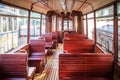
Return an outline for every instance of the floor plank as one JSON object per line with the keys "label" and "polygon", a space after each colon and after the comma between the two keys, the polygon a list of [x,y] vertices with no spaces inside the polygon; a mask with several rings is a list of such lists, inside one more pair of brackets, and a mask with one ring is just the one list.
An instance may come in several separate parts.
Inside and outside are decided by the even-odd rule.
{"label": "floor plank", "polygon": [[57,49],[55,49],[53,50],[54,54],[52,56],[48,56],[48,61],[46,65],[45,64],[45,68],[43,72],[41,73],[35,74],[35,79],[33,80],[59,80],[58,71],[58,58],[59,54],[62,54],[63,52],[63,45],[61,44],[59,44]]}

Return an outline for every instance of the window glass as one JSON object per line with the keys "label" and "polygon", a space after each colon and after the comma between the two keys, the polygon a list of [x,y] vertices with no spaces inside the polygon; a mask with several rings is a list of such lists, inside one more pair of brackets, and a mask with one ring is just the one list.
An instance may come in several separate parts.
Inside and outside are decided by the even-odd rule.
{"label": "window glass", "polygon": [[93,13],[89,13],[88,15],[87,13],[87,18],[93,18]]}
{"label": "window glass", "polygon": [[73,21],[71,20],[69,20],[69,31],[73,31]]}
{"label": "window glass", "polygon": [[38,18],[39,19],[41,15],[41,14],[35,12],[31,12],[31,17],[34,18]]}
{"label": "window glass", "polygon": [[46,19],[46,15],[42,15],[42,18]]}
{"label": "window glass", "polygon": [[11,31],[12,31],[12,22],[13,20],[11,19],[14,19],[9,17],[8,20],[8,24],[9,22],[8,26],[8,30]]}
{"label": "window glass", "polygon": [[28,17],[28,11],[21,9],[15,9],[16,13],[20,16],[24,16]]}
{"label": "window glass", "polygon": [[56,32],[56,16],[52,16],[52,32]]}
{"label": "window glass", "polygon": [[28,18],[28,11],[16,8],[9,6],[3,5],[5,4],[0,4],[0,53],[5,53],[10,51],[13,50],[13,49],[18,47],[24,44],[25,43],[27,43],[27,32],[28,20],[27,16]]}
{"label": "window glass", "polygon": [[67,31],[68,29],[67,24],[67,20],[64,20],[64,31]]}
{"label": "window glass", "polygon": [[[1,23],[2,24],[1,27],[3,27],[1,28],[3,30],[3,32],[6,32],[7,31],[7,17],[1,17]],[[3,28],[3,29],[2,28]]]}
{"label": "window glass", "polygon": [[59,18],[58,21],[58,31],[62,31],[62,18]]}
{"label": "window glass", "polygon": [[74,28],[77,33],[78,27],[78,16],[74,16]]}
{"label": "window glass", "polygon": [[119,15],[120,13],[120,2],[119,2],[117,7],[118,11],[117,9]]}
{"label": "window glass", "polygon": [[[114,52],[113,48],[114,50],[113,45],[113,14],[112,16],[113,12],[110,11],[113,11],[113,6],[111,6],[100,10],[96,12],[96,14],[98,17],[96,19],[96,38],[97,44],[99,44],[106,52],[110,52],[113,53]],[[109,13],[110,12],[112,13]],[[105,17],[102,17],[103,16]]]}
{"label": "window glass", "polygon": [[19,32],[19,36],[18,34],[19,38],[18,37],[19,40],[19,44],[18,42],[19,45],[25,43],[27,43],[27,34],[28,30],[27,32],[28,28],[28,18],[17,18],[19,22],[18,21],[19,25],[18,24],[19,30],[18,28]]}
{"label": "window glass", "polygon": [[113,6],[113,5],[106,8],[100,10],[96,12],[96,17],[100,17],[104,16],[113,15]]}
{"label": "window glass", "polygon": [[40,19],[31,19],[30,22],[31,20],[30,27],[30,37],[39,37],[40,35]]}
{"label": "window glass", "polygon": [[42,15],[42,31],[41,29],[42,32],[40,33],[45,34],[46,32],[46,16],[44,15]]}
{"label": "window glass", "polygon": [[32,38],[36,38],[40,36],[40,14],[39,13],[31,12],[30,26],[30,37]]}
{"label": "window glass", "polygon": [[118,18],[118,60],[120,63],[120,15]]}
{"label": "window glass", "polygon": [[86,14],[84,17],[84,34],[86,34]]}
{"label": "window glass", "polygon": [[91,13],[87,15],[88,20],[87,18],[88,21],[88,38],[93,39],[95,38],[93,38],[94,32],[94,22],[93,13]]}
{"label": "window glass", "polygon": [[17,18],[14,18],[14,30],[17,30],[17,26],[18,22],[17,24]]}
{"label": "window glass", "polygon": [[117,8],[118,10],[117,9],[118,13],[118,60],[120,63],[120,1],[117,6],[119,7]]}

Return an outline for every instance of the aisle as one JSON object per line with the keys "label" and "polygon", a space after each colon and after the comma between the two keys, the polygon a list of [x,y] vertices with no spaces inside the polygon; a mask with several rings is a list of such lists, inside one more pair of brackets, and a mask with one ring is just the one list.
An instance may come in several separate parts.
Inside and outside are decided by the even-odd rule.
{"label": "aisle", "polygon": [[53,55],[48,57],[48,61],[43,72],[42,73],[42,74],[39,73],[35,75],[35,79],[33,80],[59,80],[58,77],[59,79],[58,74],[58,58],[59,54],[63,53],[63,44],[59,44],[57,49],[55,49],[53,50],[54,54]]}

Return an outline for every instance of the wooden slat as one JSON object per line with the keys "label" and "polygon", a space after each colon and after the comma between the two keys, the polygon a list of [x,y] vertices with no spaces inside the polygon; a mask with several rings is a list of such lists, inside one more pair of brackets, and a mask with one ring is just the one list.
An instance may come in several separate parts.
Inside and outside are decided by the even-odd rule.
{"label": "wooden slat", "polygon": [[64,80],[64,78],[71,78],[68,80],[76,80],[85,78],[84,79],[86,80],[90,78],[96,78],[96,80],[100,78],[104,78],[109,79],[107,78],[112,78],[113,61],[113,58],[111,54],[100,54],[102,53],[96,54],[86,53],[83,53],[79,54],[60,54],[59,57],[59,76],[60,80]]}
{"label": "wooden slat", "polygon": [[47,64],[46,64],[43,72],[41,73],[43,74],[39,73],[35,75],[35,79],[33,80],[59,80],[58,71],[58,55],[61,53],[63,53],[63,45],[61,44],[59,44],[57,49],[52,51],[55,53],[53,55],[48,57],[48,59]]}

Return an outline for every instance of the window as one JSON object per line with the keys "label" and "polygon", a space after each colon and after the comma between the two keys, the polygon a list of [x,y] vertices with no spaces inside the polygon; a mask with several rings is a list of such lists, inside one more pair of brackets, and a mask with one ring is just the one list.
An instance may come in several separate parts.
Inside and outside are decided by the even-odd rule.
{"label": "window", "polygon": [[96,12],[96,17],[97,17],[110,16],[111,15],[112,17],[113,13],[113,6],[113,5],[106,8],[100,10]]}
{"label": "window", "polygon": [[30,28],[30,37],[39,37],[40,35],[40,19],[31,19]]}
{"label": "window", "polygon": [[71,20],[69,20],[69,31],[73,31],[73,21]]}
{"label": "window", "polygon": [[42,15],[42,31],[41,29],[42,32],[40,33],[45,34],[46,32],[46,15]]}
{"label": "window", "polygon": [[117,44],[118,48],[118,60],[120,63],[120,1],[118,4],[118,9],[117,7],[118,11],[117,9],[118,13],[118,46]]}
{"label": "window", "polygon": [[52,16],[52,32],[56,32],[56,16],[54,16],[56,15]]}
{"label": "window", "polygon": [[28,18],[28,11],[16,8],[9,6],[3,5],[5,4],[0,4],[1,8],[0,6],[1,10],[0,17],[0,53],[5,53],[10,51],[15,48],[24,44],[25,43],[27,43],[27,34]]}
{"label": "window", "polygon": [[12,21],[13,18],[10,18],[9,16],[8,21],[9,25],[8,23],[9,27],[8,30],[11,31],[12,31],[12,25],[13,21],[12,23],[13,19]]}
{"label": "window", "polygon": [[78,27],[78,16],[75,16],[74,19],[74,28],[77,33]]}
{"label": "window", "polygon": [[14,18],[14,30],[17,30],[17,18]]}
{"label": "window", "polygon": [[[27,37],[28,35],[27,34],[28,33],[28,11],[22,9],[17,9],[17,8],[15,8],[15,11],[19,13],[17,15],[19,15],[20,17],[16,17],[16,23],[15,23],[16,25],[15,26],[16,26],[16,30],[14,32],[16,32],[16,33],[14,33],[14,46],[18,47],[17,46],[20,46],[20,45],[27,43]],[[16,23],[17,23],[17,24]]]}
{"label": "window", "polygon": [[67,20],[64,20],[64,31],[67,31],[68,29],[68,27]]}
{"label": "window", "polygon": [[107,51],[105,52],[112,52],[113,53],[114,52],[113,47],[113,6],[109,6],[109,7],[102,9],[96,12],[96,17],[97,15],[96,22],[96,36],[97,40],[96,40],[99,45],[105,50]]}
{"label": "window", "polygon": [[120,63],[120,15],[118,18],[118,46],[117,44],[118,48],[118,60]]}
{"label": "window", "polygon": [[18,31],[19,29],[19,37],[18,35],[19,39],[19,44],[18,42],[19,45],[25,43],[27,43],[27,34],[28,30],[27,32],[28,28],[28,23],[27,25],[28,21],[28,18],[17,18],[19,21],[19,26],[18,24],[19,28]]}
{"label": "window", "polygon": [[93,39],[95,38],[93,38],[94,34],[94,20],[93,16],[94,18],[93,13],[91,13],[87,15],[88,20],[87,18],[88,22],[88,38]]}
{"label": "window", "polygon": [[[1,20],[2,25],[0,26],[3,27],[3,32],[6,32],[7,30],[7,18],[5,17],[0,17],[3,18],[3,21]],[[1,29],[2,29],[2,28],[1,27]]]}
{"label": "window", "polygon": [[62,18],[59,18],[58,23],[58,31],[62,31]]}
{"label": "window", "polygon": [[84,34],[86,34],[86,14],[84,17]]}
{"label": "window", "polygon": [[33,38],[40,37],[40,17],[41,15],[39,13],[31,12],[31,16],[30,25],[30,37]]}

